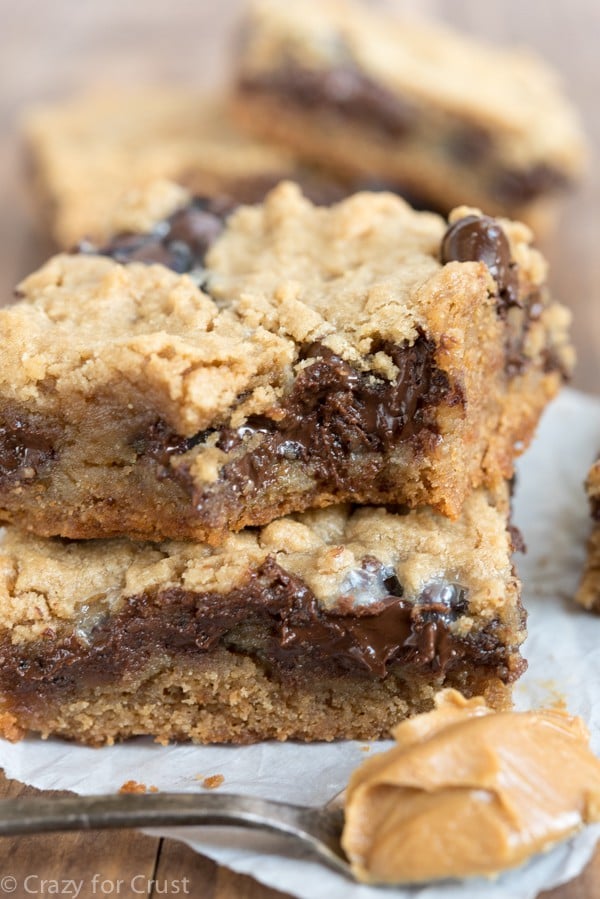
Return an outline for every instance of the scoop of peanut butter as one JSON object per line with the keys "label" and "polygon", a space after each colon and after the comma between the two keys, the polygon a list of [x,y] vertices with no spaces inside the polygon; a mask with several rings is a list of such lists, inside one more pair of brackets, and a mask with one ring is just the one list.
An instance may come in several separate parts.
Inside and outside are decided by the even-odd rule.
{"label": "scoop of peanut butter", "polygon": [[600,763],[588,748],[589,735],[581,719],[553,709],[524,712],[492,712],[481,698],[467,700],[454,690],[444,690],[438,697],[435,710],[400,723],[393,732],[397,745],[360,766],[352,776],[347,791],[343,845],[358,879],[379,884],[417,883],[430,880],[495,874],[518,864],[572,834],[588,822],[600,820]]}

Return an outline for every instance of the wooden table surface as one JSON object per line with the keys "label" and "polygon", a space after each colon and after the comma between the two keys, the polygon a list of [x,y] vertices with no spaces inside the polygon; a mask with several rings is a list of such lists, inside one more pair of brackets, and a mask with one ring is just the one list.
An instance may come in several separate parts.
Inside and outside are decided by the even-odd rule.
{"label": "wooden table surface", "polygon": [[[210,87],[223,81],[227,73],[226,44],[242,4],[237,0],[147,0],[143,3],[124,0],[51,0],[0,0],[0,303],[7,301],[17,280],[42,261],[48,249],[35,234],[32,211],[28,209],[17,125],[19,112],[32,102],[66,96],[88,84],[131,84],[167,81]],[[600,11],[598,0],[505,0],[494,2],[475,0],[388,0],[388,5],[434,15],[474,33],[499,42],[515,42],[535,47],[563,73],[570,93],[583,115],[592,150],[588,176],[579,191],[568,200],[559,232],[543,246],[552,263],[551,281],[557,294],[572,308],[579,363],[573,385],[589,392],[600,392],[600,229],[597,215],[600,185],[597,163],[600,144],[600,112],[597,100],[597,70]],[[184,895],[186,885],[191,895],[208,899],[271,899],[282,895],[217,866],[174,841],[158,840],[132,832],[24,838],[0,841],[0,899],[3,894],[3,877],[15,877],[14,896],[43,895],[41,881],[68,878],[82,881],[81,899],[99,895],[99,879],[113,884],[123,881],[119,895]],[[590,899],[600,895],[600,852],[585,873],[573,883],[545,895],[546,899]],[[36,792],[0,777],[0,797],[19,796]],[[11,880],[4,882],[4,893],[10,893]]]}

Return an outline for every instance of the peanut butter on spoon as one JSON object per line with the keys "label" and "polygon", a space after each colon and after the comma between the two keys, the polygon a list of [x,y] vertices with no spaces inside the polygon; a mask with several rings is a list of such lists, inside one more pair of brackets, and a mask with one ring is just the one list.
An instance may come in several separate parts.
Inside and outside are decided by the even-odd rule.
{"label": "peanut butter on spoon", "polygon": [[355,771],[348,785],[342,843],[357,878],[366,882],[384,884],[415,883],[439,879],[494,875],[567,838],[586,824],[600,819],[600,763],[588,747],[588,733],[581,719],[553,709],[524,712],[492,712],[481,698],[468,700],[451,688],[438,694],[435,710],[403,722],[394,729],[395,747],[368,760]]}

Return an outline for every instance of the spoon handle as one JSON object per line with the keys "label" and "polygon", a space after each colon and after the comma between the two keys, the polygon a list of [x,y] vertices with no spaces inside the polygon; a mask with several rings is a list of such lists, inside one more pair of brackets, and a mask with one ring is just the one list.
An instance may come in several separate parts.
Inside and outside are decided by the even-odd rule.
{"label": "spoon handle", "polygon": [[83,830],[98,830],[137,827],[177,827],[213,825],[255,828],[287,834],[309,845],[324,859],[347,874],[348,868],[340,844],[342,813],[338,810],[314,809],[258,798],[232,794],[200,795],[181,793],[158,793],[141,795],[127,794],[52,798],[40,797],[0,801],[0,836]]}

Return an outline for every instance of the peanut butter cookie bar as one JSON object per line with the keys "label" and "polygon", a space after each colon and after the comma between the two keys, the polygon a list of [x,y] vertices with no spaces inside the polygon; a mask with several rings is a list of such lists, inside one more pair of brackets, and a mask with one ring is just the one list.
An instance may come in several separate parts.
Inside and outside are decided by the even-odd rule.
{"label": "peanut butter cookie bar", "polygon": [[600,613],[600,462],[599,458],[591,467],[586,483],[587,494],[590,506],[590,511],[594,523],[592,532],[588,542],[587,557],[583,576],[576,595],[576,601],[587,610]]}
{"label": "peanut butter cookie bar", "polygon": [[504,492],[496,502],[479,490],[468,498],[460,518],[454,522],[424,507],[405,514],[380,508],[333,507],[279,520],[263,528],[229,536],[220,549],[193,543],[134,544],[125,540],[71,542],[33,537],[8,528],[0,552],[0,732],[13,740],[30,731],[98,744],[141,734],[167,739],[245,743],[263,739],[322,740],[383,737],[404,716],[431,708],[437,690],[452,685],[466,695],[483,695],[498,709],[510,703],[510,686],[526,666],[518,652],[525,633],[517,580],[512,569]]}
{"label": "peanut butter cookie bar", "polygon": [[492,213],[514,216],[540,229],[554,217],[557,198],[580,173],[583,154],[580,127],[553,72],[541,62],[523,52],[501,50],[429,23],[397,20],[366,7],[339,0],[307,0],[285,3],[274,0],[257,0],[245,26],[235,108],[238,121],[250,132],[275,141],[301,155],[354,177],[371,177],[389,185],[401,185],[428,202],[431,208],[447,211],[459,203],[470,203]]}
{"label": "peanut butter cookie bar", "polygon": [[49,231],[58,246],[69,249],[80,239],[108,240],[120,206],[133,188],[144,188],[158,179],[170,179],[202,195],[227,194],[241,202],[254,202],[263,198],[266,192],[286,177],[300,182],[313,198],[330,202],[352,191],[339,180],[300,163],[291,152],[249,137],[234,126],[223,98],[205,96],[189,90],[150,89],[134,91],[97,92],[30,111],[23,124],[36,193]]}
{"label": "peanut butter cookie bar", "polygon": [[[552,300],[545,285],[546,266],[523,225],[492,219],[465,208],[454,211],[449,224],[434,214],[418,213],[392,194],[358,194],[332,207],[315,207],[294,185],[283,183],[260,205],[234,210],[216,201],[196,200],[172,211],[146,234],[126,233],[104,246],[54,258],[19,286],[20,301],[0,313],[0,518],[43,536],[223,540],[229,531],[267,523],[288,513],[337,503],[429,505],[457,517],[467,494],[481,483],[493,487],[512,475],[514,455],[526,446],[540,414],[572,365],[567,312]],[[182,200],[178,188],[161,201]]]}

